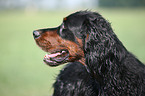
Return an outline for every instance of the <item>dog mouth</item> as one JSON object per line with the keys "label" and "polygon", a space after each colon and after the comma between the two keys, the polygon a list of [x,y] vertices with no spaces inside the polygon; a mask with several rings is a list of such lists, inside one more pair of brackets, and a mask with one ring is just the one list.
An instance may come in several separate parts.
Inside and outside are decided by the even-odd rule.
{"label": "dog mouth", "polygon": [[65,50],[61,50],[50,53],[52,54],[47,54],[45,55],[43,60],[47,65],[52,66],[57,66],[61,64],[65,63],[69,60],[68,56],[69,58],[69,51],[64,49]]}

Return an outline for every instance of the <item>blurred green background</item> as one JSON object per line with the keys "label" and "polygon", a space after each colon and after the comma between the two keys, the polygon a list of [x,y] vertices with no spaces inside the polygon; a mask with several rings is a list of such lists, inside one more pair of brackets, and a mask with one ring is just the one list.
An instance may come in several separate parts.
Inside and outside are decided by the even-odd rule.
{"label": "blurred green background", "polygon": [[[51,96],[53,89],[52,85],[59,71],[63,66],[55,67],[49,67],[43,63],[43,58],[46,53],[44,52],[36,45],[32,35],[32,31],[40,28],[55,27],[62,23],[62,18],[77,10],[53,11],[49,10],[45,11],[23,10],[1,10],[0,13],[0,96]],[[144,7],[140,8],[96,8],[91,11],[96,11],[103,15],[111,24],[114,30],[118,37],[123,43],[129,51],[133,53],[138,58],[143,62],[145,62],[145,8]]]}

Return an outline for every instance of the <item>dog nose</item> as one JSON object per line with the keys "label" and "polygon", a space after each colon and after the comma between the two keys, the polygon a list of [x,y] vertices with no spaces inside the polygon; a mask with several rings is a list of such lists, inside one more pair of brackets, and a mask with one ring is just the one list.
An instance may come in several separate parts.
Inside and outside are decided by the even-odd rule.
{"label": "dog nose", "polygon": [[38,38],[40,36],[40,32],[38,31],[33,31],[33,36],[34,38]]}

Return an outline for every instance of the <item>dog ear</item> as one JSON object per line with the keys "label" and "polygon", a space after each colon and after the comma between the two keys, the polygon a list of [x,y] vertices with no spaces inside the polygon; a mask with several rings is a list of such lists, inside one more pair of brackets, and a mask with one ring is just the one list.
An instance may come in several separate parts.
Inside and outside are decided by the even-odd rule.
{"label": "dog ear", "polygon": [[92,69],[93,68],[97,68],[92,66],[96,66],[100,67],[99,62],[101,61],[99,60],[105,58],[102,56],[106,56],[110,50],[112,50],[111,48],[114,42],[113,37],[111,36],[113,33],[110,25],[107,20],[104,19],[101,15],[97,13],[92,13],[94,14],[87,15],[86,19],[85,19],[83,24],[83,28],[85,32],[83,33],[86,33],[85,38],[83,42],[84,42],[84,51],[86,60],[86,64]]}
{"label": "dog ear", "polygon": [[[86,15],[86,19],[85,19],[83,24],[83,28],[85,32],[82,32],[86,34],[85,37],[85,49],[90,49],[86,47],[91,47],[93,51],[94,50],[98,48],[102,48],[97,50],[103,50],[103,48],[111,46],[110,44],[111,44],[115,41],[113,40],[114,34],[111,27],[109,22],[103,18],[100,14],[96,13],[94,13],[92,14]],[[98,45],[99,43],[99,47]]]}
{"label": "dog ear", "polygon": [[[86,36],[84,40],[84,51],[86,62],[90,70],[91,69],[96,68],[96,65],[100,69],[98,73],[102,74],[103,72],[102,70],[101,72],[101,68],[106,68],[101,66],[111,66],[110,63],[103,63],[107,65],[100,65],[100,61],[101,62],[107,58],[110,58],[107,60],[111,60],[109,62],[113,62],[112,60],[122,60],[122,58],[126,57],[124,56],[125,48],[122,48],[123,45],[114,33],[111,27],[109,22],[102,17],[102,16],[97,13],[95,13],[95,14],[87,16],[85,20],[83,25]],[[110,70],[108,69],[106,69],[106,70]],[[111,59],[114,58],[116,59]],[[119,52],[121,53],[118,53]],[[108,68],[110,67],[107,67]]]}

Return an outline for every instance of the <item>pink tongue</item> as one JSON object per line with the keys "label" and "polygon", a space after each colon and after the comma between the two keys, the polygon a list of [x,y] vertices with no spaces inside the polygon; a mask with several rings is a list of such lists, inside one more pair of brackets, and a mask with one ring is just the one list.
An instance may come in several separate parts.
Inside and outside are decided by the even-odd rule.
{"label": "pink tongue", "polygon": [[55,57],[62,54],[60,53],[56,53],[52,54],[48,54],[50,55],[46,54],[44,57],[45,58]]}

